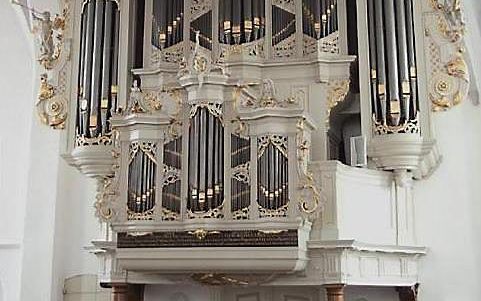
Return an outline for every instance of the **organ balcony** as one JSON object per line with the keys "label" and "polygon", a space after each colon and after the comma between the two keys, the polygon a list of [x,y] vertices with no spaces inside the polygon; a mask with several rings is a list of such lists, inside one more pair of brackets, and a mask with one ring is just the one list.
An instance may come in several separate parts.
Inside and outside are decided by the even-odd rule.
{"label": "organ balcony", "polygon": [[[367,81],[364,72],[351,71],[351,64],[356,60],[348,34],[357,34],[358,26],[393,25],[389,16],[374,16],[372,10],[365,12],[369,23],[361,18],[349,28],[346,1],[320,0],[287,1],[225,0],[204,1],[154,0],[124,2],[87,0],[79,8],[79,63],[76,129],[76,145],[71,154],[72,162],[84,173],[99,180],[99,191],[95,205],[100,219],[105,225],[104,237],[93,241],[92,251],[98,255],[101,265],[100,278],[103,283],[169,283],[185,274],[192,280],[231,282],[252,273],[261,278],[276,274],[269,282],[274,285],[296,284],[300,275],[314,284],[344,284],[410,286],[417,282],[417,258],[425,252],[424,248],[416,247],[412,227],[412,171],[420,168],[423,156],[434,151],[421,135],[415,58],[408,57],[379,62],[372,59],[393,49],[392,41],[378,41],[370,35],[356,62],[371,71]],[[363,164],[344,165],[349,152],[342,140],[355,135],[336,125],[353,116],[364,121],[354,124],[355,132],[368,138],[364,150],[356,149],[361,157],[370,154],[369,169]],[[414,36],[409,33],[397,44],[412,51]],[[381,266],[398,266],[394,274],[385,276]],[[388,72],[394,63],[401,64],[395,78]],[[360,225],[352,218],[358,213],[368,218]],[[412,16],[405,16],[403,22],[412,26]],[[365,253],[374,256],[376,260],[366,259]],[[403,10],[410,11],[409,0]]]}

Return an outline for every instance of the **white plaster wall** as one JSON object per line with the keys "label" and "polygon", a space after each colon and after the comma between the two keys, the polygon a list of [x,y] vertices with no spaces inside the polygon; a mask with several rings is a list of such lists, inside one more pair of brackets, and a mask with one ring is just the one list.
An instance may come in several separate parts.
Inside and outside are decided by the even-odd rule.
{"label": "white plaster wall", "polygon": [[[22,300],[26,301],[37,300],[41,301],[62,300],[63,283],[65,278],[75,275],[96,273],[97,267],[94,256],[84,249],[97,234],[98,225],[95,219],[92,205],[94,201],[94,187],[92,182],[70,167],[60,157],[60,150],[65,141],[60,131],[51,130],[39,122],[34,107],[37,91],[38,77],[34,58],[33,37],[29,31],[24,17],[18,8],[11,5],[10,1],[0,1],[0,154],[0,228],[0,280],[3,290],[0,294],[0,300],[13,301]],[[32,4],[39,10],[56,10],[56,0],[41,0]]]}
{"label": "white plaster wall", "polygon": [[[436,113],[434,119],[437,139],[443,156],[443,161],[440,167],[429,179],[416,183],[415,192],[415,204],[418,242],[429,247],[429,252],[422,262],[420,300],[433,301],[468,301],[481,300],[481,288],[479,284],[481,279],[481,202],[481,107],[473,105],[469,100],[445,113]],[[468,23],[467,38],[468,50],[471,55],[477,79],[481,79],[481,40],[479,16],[481,4],[478,0],[465,0],[466,18]]]}
{"label": "white plaster wall", "polygon": [[19,299],[21,273],[22,247],[27,186],[30,146],[30,135],[33,100],[33,69],[31,44],[26,38],[25,24],[20,23],[16,10],[10,5],[10,1],[0,1],[0,141],[0,280],[2,287],[0,298],[6,301],[15,301]]}
{"label": "white plaster wall", "polygon": [[144,301],[211,301],[209,288],[198,285],[146,285],[144,292]]}

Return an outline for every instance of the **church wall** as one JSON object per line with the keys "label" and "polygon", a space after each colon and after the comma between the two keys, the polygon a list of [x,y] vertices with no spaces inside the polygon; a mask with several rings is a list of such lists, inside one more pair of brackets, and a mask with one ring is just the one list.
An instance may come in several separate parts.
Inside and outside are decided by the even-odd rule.
{"label": "church wall", "polygon": [[[418,243],[429,248],[428,253],[421,264],[421,287],[419,299],[440,301],[455,300],[464,301],[481,300],[481,287],[479,283],[481,276],[481,220],[479,216],[481,210],[481,107],[472,105],[473,98],[445,113],[436,113],[434,120],[436,135],[443,158],[441,165],[430,178],[416,183],[414,192]],[[481,3],[475,0],[465,0],[467,24],[467,46],[471,56],[478,83],[481,76],[480,42],[481,34],[476,22],[479,18]]]}
{"label": "church wall", "polygon": [[26,39],[26,31],[16,12],[12,7],[9,1],[0,1],[0,73],[0,175],[0,217],[0,283],[1,289],[0,300],[19,300],[20,288],[22,253],[22,244],[24,228],[25,205],[27,196],[27,183],[29,168],[29,156],[31,147],[30,138],[30,133],[33,108],[33,77],[32,42]]}

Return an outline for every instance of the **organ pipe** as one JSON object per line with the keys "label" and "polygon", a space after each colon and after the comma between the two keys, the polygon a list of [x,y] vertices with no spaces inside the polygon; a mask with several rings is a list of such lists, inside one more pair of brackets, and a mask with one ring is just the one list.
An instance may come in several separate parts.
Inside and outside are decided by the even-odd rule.
{"label": "organ pipe", "polygon": [[111,115],[111,110],[116,108],[117,103],[116,96],[118,65],[118,46],[119,14],[117,3],[113,0],[97,1],[89,0],[82,11],[80,39],[81,48],[79,58],[78,104],[77,131],[77,136],[94,137],[102,136],[110,132],[110,125],[108,121]]}
{"label": "organ pipe", "polygon": [[223,202],[223,181],[224,161],[223,157],[224,141],[224,131],[220,116],[216,116],[205,107],[198,107],[195,113],[190,119],[189,134],[189,183],[188,210],[195,212],[206,212],[211,209],[219,207]]}
{"label": "organ pipe", "polygon": [[327,36],[334,32],[336,32],[338,28],[337,7],[337,0],[302,0],[303,22],[303,30],[304,34],[316,39],[319,39]]}
{"label": "organ pipe", "polygon": [[184,0],[162,0],[153,2],[152,35],[152,44],[159,49],[167,48],[176,44],[183,40],[183,23],[184,17],[183,10]]}
{"label": "organ pipe", "polygon": [[155,144],[148,142],[137,142],[131,145],[131,152],[132,156],[130,159],[128,174],[128,201],[127,205],[129,213],[129,219],[134,220],[147,220],[152,219],[152,211],[155,206],[155,193],[156,189],[155,185],[156,179],[156,170],[157,166],[155,159]]}
{"label": "organ pipe", "polygon": [[264,23],[265,1],[261,0],[219,0],[219,42],[226,44],[241,44],[250,42],[264,37],[265,32],[264,27]]}
{"label": "organ pipe", "polygon": [[[236,134],[231,134],[231,168],[240,174],[245,173],[244,175],[248,175],[250,171],[248,165],[251,159],[250,156],[251,149],[250,148],[250,139],[247,137],[242,137]],[[233,212],[237,212],[241,210],[247,210],[250,205],[250,182],[248,177],[238,176],[233,176],[231,182],[231,208]],[[242,214],[238,214],[233,217],[239,219],[246,219],[248,215]]]}
{"label": "organ pipe", "polygon": [[[164,180],[162,192],[162,206],[169,211],[180,215],[181,201],[181,182],[179,177],[171,177],[168,181]],[[165,143],[164,146],[164,152],[163,163],[166,168],[163,172],[170,172],[168,170],[176,170],[179,174],[182,167],[181,161],[182,151],[182,137],[178,137]],[[166,218],[171,220],[175,219],[171,216]]]}
{"label": "organ pipe", "polygon": [[269,210],[276,210],[287,205],[288,203],[288,164],[286,147],[281,144],[275,144],[271,141],[266,145],[261,145],[259,150],[261,153],[258,159],[257,167],[258,169],[258,202],[260,207]]}
{"label": "organ pipe", "polygon": [[417,109],[417,88],[414,38],[412,0],[368,0],[368,19],[371,79],[371,88],[373,111],[376,121],[389,126],[398,126],[415,118]]}

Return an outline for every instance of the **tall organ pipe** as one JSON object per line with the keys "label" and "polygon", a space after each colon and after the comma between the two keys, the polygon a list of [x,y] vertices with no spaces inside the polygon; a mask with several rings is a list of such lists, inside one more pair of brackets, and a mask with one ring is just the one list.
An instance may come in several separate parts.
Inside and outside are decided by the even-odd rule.
{"label": "tall organ pipe", "polygon": [[303,10],[303,30],[304,34],[316,39],[322,38],[338,30],[337,5],[337,0],[303,0],[302,6]]}
{"label": "tall organ pipe", "polygon": [[[90,99],[90,125],[91,136],[96,136],[102,125],[99,125],[100,105],[101,83],[101,79],[103,44],[103,18],[97,17],[95,21],[94,33],[93,54],[93,66],[91,82],[92,89]],[[96,16],[103,16],[105,3],[104,1],[96,1]]]}
{"label": "tall organ pipe", "polygon": [[79,70],[78,77],[78,88],[79,92],[78,99],[77,136],[96,137],[104,135],[110,132],[110,127],[108,120],[111,114],[111,108],[115,109],[117,104],[116,93],[117,93],[118,53],[119,12],[116,2],[112,0],[98,1],[90,0],[83,6],[80,40]]}
{"label": "tall organ pipe", "polygon": [[189,181],[188,209],[194,212],[205,212],[221,205],[223,201],[223,174],[224,170],[223,163],[223,146],[224,140],[222,123],[219,116],[212,115],[207,108],[199,107],[196,113],[191,117],[189,129],[189,173],[188,177]]}
{"label": "tall organ pipe", "polygon": [[412,0],[368,0],[368,21],[371,80],[372,107],[376,122],[389,126],[398,126],[411,120],[416,117],[417,107],[417,89],[415,53],[415,46],[413,24]]}

